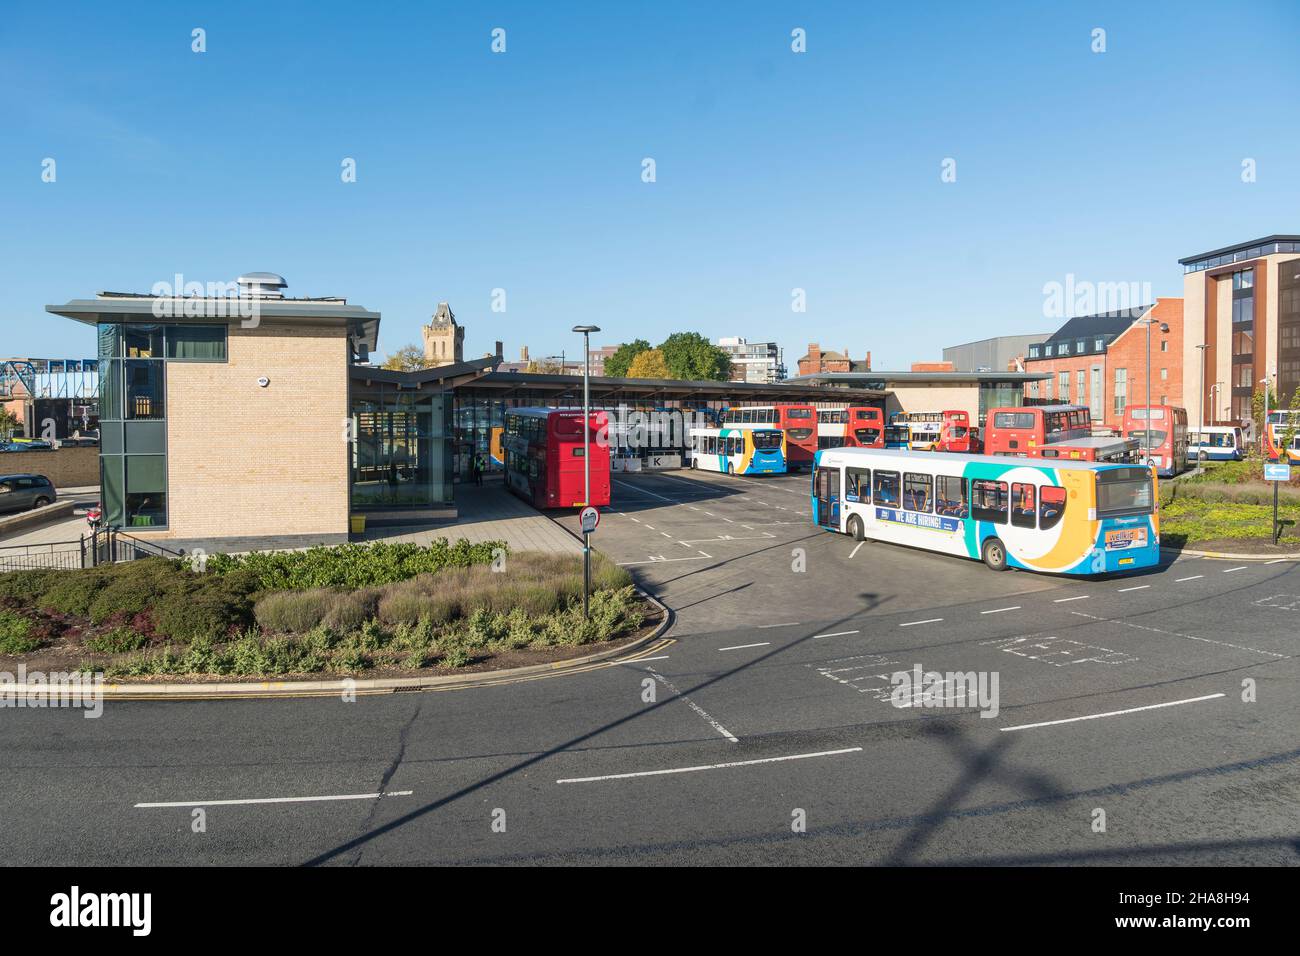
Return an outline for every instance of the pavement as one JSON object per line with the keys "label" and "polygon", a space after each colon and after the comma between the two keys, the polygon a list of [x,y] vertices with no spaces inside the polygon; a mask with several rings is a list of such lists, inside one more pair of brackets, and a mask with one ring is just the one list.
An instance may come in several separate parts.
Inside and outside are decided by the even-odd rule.
{"label": "pavement", "polygon": [[[1180,864],[1295,865],[1300,859],[1299,573],[1295,561],[1235,562],[1171,555],[1149,572],[1096,581],[988,570],[978,563],[824,533],[810,525],[807,475],[751,480],[675,472],[617,477],[594,542],[675,610],[674,642],[634,661],[564,676],[469,689],[340,699],[186,702],[109,702],[95,721],[72,709],[0,710],[7,785],[0,792],[0,852],[9,863],[142,864],[899,864]],[[940,685],[940,707],[894,706],[891,675],[921,671],[972,672],[998,693],[983,706],[956,706],[954,683]]]}

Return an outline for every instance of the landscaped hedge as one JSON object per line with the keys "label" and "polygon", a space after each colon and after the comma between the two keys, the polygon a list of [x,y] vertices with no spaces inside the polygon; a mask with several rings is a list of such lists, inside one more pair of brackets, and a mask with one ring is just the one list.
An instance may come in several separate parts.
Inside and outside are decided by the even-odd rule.
{"label": "landscaped hedge", "polygon": [[443,537],[426,546],[413,543],[391,543],[349,544],[332,547],[319,546],[302,551],[276,552],[255,552],[236,556],[220,554],[207,558],[207,569],[222,576],[238,569],[254,575],[259,591],[336,587],[355,588],[379,585],[407,579],[421,573],[436,572],[448,567],[467,567],[491,562],[494,556],[507,550],[504,542],[494,541],[472,543],[462,538],[452,544]]}

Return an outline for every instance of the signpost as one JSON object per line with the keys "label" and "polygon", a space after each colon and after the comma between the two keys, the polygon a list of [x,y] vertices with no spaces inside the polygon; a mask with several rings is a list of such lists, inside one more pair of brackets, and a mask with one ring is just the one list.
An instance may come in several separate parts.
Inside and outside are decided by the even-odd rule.
{"label": "signpost", "polygon": [[1267,462],[1264,465],[1264,479],[1274,482],[1273,522],[1273,544],[1277,544],[1280,538],[1281,527],[1278,518],[1279,496],[1279,484],[1291,480],[1291,467],[1288,461],[1275,463]]}
{"label": "signpost", "polygon": [[580,524],[583,535],[584,565],[584,592],[583,597],[584,619],[589,616],[590,568],[590,534],[595,531],[599,523],[599,510],[589,505],[584,507],[580,513]]}

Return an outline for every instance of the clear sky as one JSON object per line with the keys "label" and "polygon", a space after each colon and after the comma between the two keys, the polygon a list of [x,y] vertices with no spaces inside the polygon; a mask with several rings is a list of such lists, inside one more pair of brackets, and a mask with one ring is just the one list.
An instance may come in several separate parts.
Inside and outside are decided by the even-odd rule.
{"label": "clear sky", "polygon": [[[527,343],[534,356],[580,351],[572,324],[598,323],[597,345],[688,330],[780,342],[791,370],[811,339],[888,369],[940,358],[941,348],[985,336],[1046,331],[1045,282],[1149,282],[1156,295],[1181,295],[1179,257],[1276,232],[1300,232],[1300,3],[1064,3],[373,3],[295,2],[10,4],[0,23],[0,355],[92,356],[92,331],[44,312],[42,306],[105,291],[146,291],[177,273],[205,283],[260,269],[285,275],[293,295],[338,295],[382,313],[381,353],[415,340],[439,300],[448,300],[466,329],[466,356],[482,355],[500,338],[510,359]],[[807,53],[791,52],[793,29],[806,29]],[[207,53],[192,53],[192,29],[205,29]],[[493,54],[491,30],[506,30],[506,53]],[[341,182],[343,159],[356,160],[357,182]],[[791,311],[794,288],[806,289],[807,312]],[[940,181],[944,159],[956,159],[956,182]],[[55,159],[56,182],[42,182],[43,159]],[[1242,182],[1242,160],[1254,159],[1257,181]],[[655,159],[656,182],[641,181],[645,157]],[[1093,53],[1093,28],[1105,29],[1105,53]],[[506,290],[506,312],[491,311],[496,288]]]}

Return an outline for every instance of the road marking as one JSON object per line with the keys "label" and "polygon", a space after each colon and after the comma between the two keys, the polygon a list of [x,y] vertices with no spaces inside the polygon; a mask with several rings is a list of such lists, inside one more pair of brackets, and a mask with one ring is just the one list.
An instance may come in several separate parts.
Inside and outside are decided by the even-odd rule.
{"label": "road marking", "polygon": [[1195,575],[1193,576],[1177,579],[1176,578],[1176,583],[1182,583],[1188,581],[1204,578],[1204,575]]}
{"label": "road marking", "polygon": [[913,626],[924,624],[942,622],[943,618],[937,618],[933,619],[929,619],[904,623],[902,623],[898,626],[904,627]]}
{"label": "road marking", "polygon": [[675,500],[646,490],[619,480],[612,480],[613,483],[627,488],[636,493],[644,494],[673,504],[682,504]]}
{"label": "road marking", "polygon": [[1001,608],[979,612],[983,615],[999,613],[1014,610],[1021,609],[1021,606],[1012,606]]}
{"label": "road marking", "polygon": [[680,692],[674,684],[652,669],[645,668],[657,681],[661,683],[686,704],[716,731],[732,743],[739,743],[738,737],[736,737],[688,697]]}
{"label": "road marking", "polygon": [[660,655],[662,656],[657,656],[640,658],[636,659],[635,663],[639,663],[645,661],[651,661],[658,660],[669,659],[670,655]]}
{"label": "road marking", "polygon": [[1071,614],[1099,621],[1104,621],[1128,627],[1182,638],[1250,652],[1278,659],[1288,659],[1286,655],[1237,644],[1177,632],[1169,631],[1154,627],[1117,619],[1108,619],[1071,610]]}
{"label": "road marking", "polygon": [[658,530],[653,527],[647,524],[644,526],[649,530]]}
{"label": "road marking", "polygon": [[703,511],[703,513],[707,516],[714,517],[713,513],[707,511]]}
{"label": "road marking", "polygon": [[1118,589],[1118,593],[1124,593],[1137,590],[1146,589],[1150,587],[1150,585],[1142,585],[1122,589]]}
{"label": "road marking", "polygon": [[664,556],[650,556],[646,561],[635,561],[617,562],[617,566],[636,566],[648,564],[654,564],[701,560],[712,556],[700,552],[703,557],[692,556],[672,558],[668,558]]}
{"label": "road marking", "polygon": [[1291,559],[1283,558],[1278,558],[1265,563],[1269,565],[1286,562]]}
{"label": "road marking", "polygon": [[850,630],[848,631],[838,632],[816,635],[812,639],[818,639],[851,635],[859,633],[859,630]]}
{"label": "road marking", "polygon": [[1059,599],[1054,600],[1054,603],[1063,603],[1086,599],[1090,596],[1086,595],[1081,595],[1083,596],[1078,596]]}
{"label": "road marking", "polygon": [[1222,573],[1230,573],[1241,570],[1245,569],[1249,566],[1239,566],[1229,569],[1224,569]]}
{"label": "road marking", "polygon": [[641,523],[640,519],[633,517],[629,516],[627,516],[631,518],[631,520],[637,523]]}
{"label": "road marking", "polygon": [[852,559],[865,543],[865,541],[860,542],[855,546],[850,555],[850,559]]}
{"label": "road marking", "polygon": [[763,642],[759,643],[754,643],[750,644],[724,647],[718,648],[719,651],[727,651],[766,646],[770,646],[770,642]]}
{"label": "road marking", "polygon": [[671,538],[671,536],[669,533],[660,531],[660,534],[665,537]]}
{"label": "road marking", "polygon": [[1002,732],[1043,727],[1102,718],[1210,700],[1224,697],[1225,693],[1217,693],[1200,697],[1162,703],[1103,713],[1023,725],[999,728]]}
{"label": "road marking", "polygon": [[779,627],[798,626],[800,622],[786,622],[784,623],[769,624],[763,625],[759,625],[758,629],[774,628]]}
{"label": "road marking", "polygon": [[356,794],[266,798],[231,799],[219,800],[199,800],[164,802],[144,802],[135,804],[134,808],[152,808],[197,807],[296,803],[377,799],[383,797],[403,796],[412,795],[412,790]]}
{"label": "road marking", "polygon": [[731,768],[779,762],[847,754],[862,751],[861,746],[843,749],[740,761],[676,768],[586,777],[557,779],[557,784],[581,783],[696,772]]}

